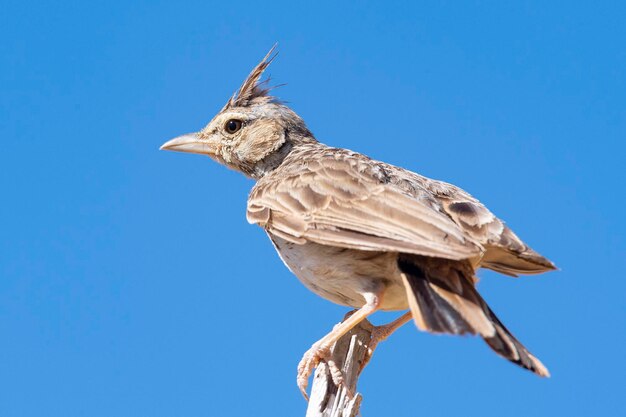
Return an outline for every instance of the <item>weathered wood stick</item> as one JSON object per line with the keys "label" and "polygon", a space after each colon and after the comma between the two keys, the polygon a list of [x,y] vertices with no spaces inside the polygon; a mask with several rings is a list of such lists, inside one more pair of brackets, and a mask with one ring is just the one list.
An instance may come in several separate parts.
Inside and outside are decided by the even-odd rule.
{"label": "weathered wood stick", "polygon": [[[306,417],[356,417],[359,413],[362,397],[356,390],[358,379],[362,370],[362,365],[367,358],[373,327],[369,320],[364,320],[336,342],[332,349],[331,359],[342,372],[344,383],[341,387],[337,387],[334,383],[327,364],[323,362],[317,368],[314,375],[309,404],[307,410]],[[347,317],[352,313],[348,313],[343,319]]]}

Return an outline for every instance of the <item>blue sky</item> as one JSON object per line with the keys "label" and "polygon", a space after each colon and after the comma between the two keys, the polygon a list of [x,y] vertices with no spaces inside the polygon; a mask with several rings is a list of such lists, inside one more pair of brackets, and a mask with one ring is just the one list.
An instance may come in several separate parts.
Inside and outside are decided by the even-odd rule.
{"label": "blue sky", "polygon": [[[306,406],[295,385],[295,369],[302,353],[347,311],[311,294],[283,267],[262,230],[245,223],[245,204],[251,181],[200,156],[158,152],[158,146],[171,137],[202,128],[271,46],[279,41],[280,55],[268,71],[278,83],[288,83],[276,92],[302,116],[320,141],[354,150],[463,187],[486,204],[532,246],[558,264],[562,271],[518,280],[483,271],[479,289],[504,322],[548,367],[554,377],[544,381],[498,358],[478,339],[431,336],[407,325],[381,346],[360,380],[364,415],[480,415],[484,416],[623,415],[626,329],[626,228],[623,215],[626,144],[626,68],[624,8],[619,2],[518,2],[514,5],[497,2],[407,2],[357,5],[219,2],[6,2],[0,17],[0,190],[0,415],[5,416],[276,416],[302,416]],[[373,322],[386,322],[394,316],[380,313]]]}

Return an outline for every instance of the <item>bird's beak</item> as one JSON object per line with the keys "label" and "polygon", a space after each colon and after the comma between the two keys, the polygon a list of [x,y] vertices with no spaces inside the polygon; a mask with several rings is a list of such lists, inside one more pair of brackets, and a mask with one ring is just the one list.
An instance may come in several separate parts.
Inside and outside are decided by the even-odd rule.
{"label": "bird's beak", "polygon": [[211,156],[215,155],[215,149],[210,142],[200,139],[198,133],[191,133],[180,136],[168,141],[161,146],[159,150],[166,150],[191,153],[202,154]]}

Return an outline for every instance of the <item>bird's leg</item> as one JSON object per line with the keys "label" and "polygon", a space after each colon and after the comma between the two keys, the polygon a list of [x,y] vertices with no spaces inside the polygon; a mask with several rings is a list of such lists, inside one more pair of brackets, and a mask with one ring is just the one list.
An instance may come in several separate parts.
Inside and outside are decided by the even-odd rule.
{"label": "bird's leg", "polygon": [[372,332],[371,339],[368,349],[368,354],[362,364],[360,369],[363,369],[369,362],[378,344],[386,339],[399,328],[406,323],[412,319],[412,313],[409,311],[401,316],[395,320],[385,325],[375,326]]}
{"label": "bird's leg", "polygon": [[[298,366],[297,379],[297,383],[300,390],[304,397],[308,400],[308,396],[306,392],[308,384],[308,380],[314,368],[323,360],[328,360],[330,357],[330,350],[334,343],[363,320],[379,309],[382,299],[382,292],[377,293],[368,293],[364,295],[366,303],[363,307],[357,310],[350,316],[342,322],[335,326],[331,332],[318,341],[305,353]],[[334,363],[327,361],[334,383],[338,386],[342,384],[342,377],[341,372]]]}

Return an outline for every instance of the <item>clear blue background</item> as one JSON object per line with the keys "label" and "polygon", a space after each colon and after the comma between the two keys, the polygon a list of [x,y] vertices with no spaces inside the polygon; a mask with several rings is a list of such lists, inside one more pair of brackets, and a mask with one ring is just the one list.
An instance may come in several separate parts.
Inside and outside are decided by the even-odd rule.
{"label": "clear blue background", "polygon": [[[485,416],[624,415],[626,319],[624,159],[626,155],[626,9],[617,2],[519,2],[515,5],[487,2],[390,3],[357,5],[215,2],[3,2],[0,17],[0,400],[1,416],[299,416],[306,406],[295,385],[295,368],[302,353],[348,311],[310,294],[282,265],[261,229],[245,223],[245,201],[253,182],[200,156],[158,152],[165,139],[204,127],[267,50],[278,40],[281,53],[269,71],[281,88],[276,92],[292,105],[322,142],[348,148],[464,187],[507,221],[520,236],[559,265],[563,271],[518,280],[483,272],[480,290],[505,323],[551,370],[553,377],[544,381],[498,358],[479,339],[430,336],[407,325],[379,348],[360,381],[365,416],[481,415]],[[373,321],[386,322],[394,316],[379,313]]]}

